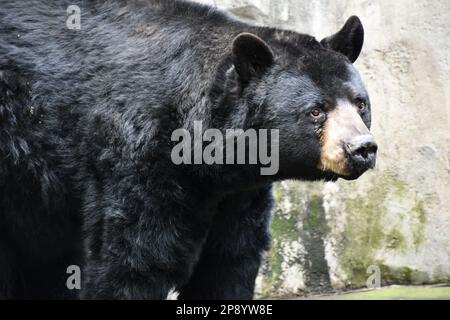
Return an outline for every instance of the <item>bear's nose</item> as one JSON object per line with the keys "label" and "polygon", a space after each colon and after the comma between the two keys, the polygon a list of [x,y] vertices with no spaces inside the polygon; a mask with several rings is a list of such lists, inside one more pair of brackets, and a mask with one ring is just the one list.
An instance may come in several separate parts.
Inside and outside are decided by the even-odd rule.
{"label": "bear's nose", "polygon": [[349,142],[345,143],[345,147],[348,154],[352,162],[355,169],[359,171],[360,170],[366,170],[375,166],[376,155],[378,147],[373,137],[370,133],[365,135],[362,135],[352,138]]}

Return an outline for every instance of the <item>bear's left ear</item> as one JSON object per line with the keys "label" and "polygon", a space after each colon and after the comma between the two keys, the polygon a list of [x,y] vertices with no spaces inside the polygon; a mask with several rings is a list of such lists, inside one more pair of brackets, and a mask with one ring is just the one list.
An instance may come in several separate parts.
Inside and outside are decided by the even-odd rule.
{"label": "bear's left ear", "polygon": [[340,53],[344,55],[353,63],[357,60],[362,48],[364,40],[364,29],[360,20],[357,16],[351,16],[347,21],[340,31],[333,35],[322,40],[321,43],[324,47],[329,48]]}
{"label": "bear's left ear", "polygon": [[232,49],[232,58],[235,69],[241,81],[247,84],[251,79],[260,75],[270,67],[274,62],[274,56],[272,51],[267,43],[256,35],[249,33],[241,33],[233,40]]}

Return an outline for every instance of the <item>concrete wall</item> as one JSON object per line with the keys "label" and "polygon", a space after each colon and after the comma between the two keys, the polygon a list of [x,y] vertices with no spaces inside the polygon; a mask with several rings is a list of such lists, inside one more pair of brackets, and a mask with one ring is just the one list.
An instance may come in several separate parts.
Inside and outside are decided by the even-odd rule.
{"label": "concrete wall", "polygon": [[391,1],[329,0],[310,1],[298,0],[201,0],[225,8],[245,20],[262,25],[269,25],[311,34],[320,39],[337,31],[349,16],[355,14],[361,18],[365,27],[366,39],[362,54],[356,64],[364,79],[370,93],[373,106],[373,130],[379,145],[378,167],[355,182],[319,183],[284,182],[276,186],[277,208],[273,223],[274,243],[258,280],[258,291],[261,296],[285,295],[365,286],[368,266],[375,265],[381,270],[381,283],[410,283],[450,282],[450,0]]}

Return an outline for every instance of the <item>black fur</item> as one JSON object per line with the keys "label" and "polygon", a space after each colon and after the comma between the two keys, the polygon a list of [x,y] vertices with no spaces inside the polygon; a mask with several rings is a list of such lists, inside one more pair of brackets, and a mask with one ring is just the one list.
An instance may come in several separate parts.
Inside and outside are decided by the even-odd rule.
{"label": "black fur", "polygon": [[[75,295],[65,288],[64,275],[68,264],[83,264],[83,298],[148,299],[165,298],[172,287],[178,289],[182,299],[209,298],[252,298],[255,279],[263,252],[268,248],[270,212],[272,206],[271,183],[281,179],[335,179],[335,175],[316,169],[320,154],[319,125],[310,120],[309,111],[318,104],[344,96],[353,99],[355,94],[367,96],[357,73],[344,55],[325,48],[312,37],[293,32],[247,25],[213,8],[181,1],[36,1],[0,1],[0,268],[0,298],[63,298]],[[280,128],[280,172],[275,176],[260,176],[259,166],[175,165],[170,161],[171,133],[178,128],[192,129],[194,120],[202,120],[205,128]],[[67,5],[76,4],[81,8],[81,30],[70,30],[65,27]],[[242,32],[252,33],[262,41],[256,53],[244,38],[235,38]],[[83,222],[83,246],[79,233]],[[84,264],[80,251],[85,253]]]}

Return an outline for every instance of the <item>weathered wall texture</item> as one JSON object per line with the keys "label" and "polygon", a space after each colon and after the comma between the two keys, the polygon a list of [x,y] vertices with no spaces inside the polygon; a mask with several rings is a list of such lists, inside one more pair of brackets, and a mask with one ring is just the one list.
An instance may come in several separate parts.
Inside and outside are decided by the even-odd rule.
{"label": "weathered wall texture", "polygon": [[340,181],[332,184],[284,182],[276,186],[277,208],[273,223],[274,242],[258,281],[259,293],[263,296],[269,296],[365,286],[368,266],[376,264],[381,270],[382,283],[405,283],[450,282],[450,0],[391,1],[329,0],[310,1],[298,0],[201,0],[225,8],[244,19],[258,24],[276,26],[314,35],[319,39],[336,32],[350,15],[356,14],[362,19],[366,32],[366,40],[362,55],[356,63],[366,83],[371,96],[373,108],[373,130],[379,145],[379,157],[376,169],[354,182]]}

